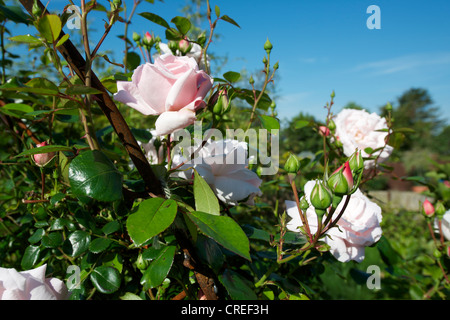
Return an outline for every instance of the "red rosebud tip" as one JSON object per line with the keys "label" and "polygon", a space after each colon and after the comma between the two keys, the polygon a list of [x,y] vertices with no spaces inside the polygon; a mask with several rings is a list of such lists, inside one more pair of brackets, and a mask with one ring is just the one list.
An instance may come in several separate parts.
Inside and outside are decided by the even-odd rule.
{"label": "red rosebud tip", "polygon": [[426,199],[423,204],[423,212],[427,217],[431,217],[433,216],[435,212],[435,208],[434,207],[428,199]]}
{"label": "red rosebud tip", "polygon": [[328,127],[324,126],[319,126],[319,134],[321,134],[321,135],[326,137],[330,135],[330,129]]}

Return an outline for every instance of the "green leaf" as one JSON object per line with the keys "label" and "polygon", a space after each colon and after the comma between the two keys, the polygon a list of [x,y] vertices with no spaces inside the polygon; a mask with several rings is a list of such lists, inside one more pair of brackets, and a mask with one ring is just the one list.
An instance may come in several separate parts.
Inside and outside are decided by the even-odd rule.
{"label": "green leaf", "polygon": [[170,41],[170,40],[177,41],[182,39],[183,38],[183,34],[182,34],[177,30],[173,28],[168,28],[170,29],[166,29],[165,33],[166,39]]}
{"label": "green leaf", "polygon": [[128,52],[127,56],[127,60],[126,62],[127,68],[131,71],[135,69],[140,65],[141,61],[141,59],[139,55],[135,52],[131,51],[132,52]]}
{"label": "green leaf", "polygon": [[115,232],[119,230],[120,226],[119,222],[117,221],[112,221],[103,226],[102,231],[105,235],[108,235]]}
{"label": "green leaf", "polygon": [[226,269],[223,274],[219,276],[219,279],[226,289],[230,296],[234,300],[257,300],[257,296],[250,286],[251,286],[250,282],[241,276],[236,272],[229,269]]}
{"label": "green leaf", "polygon": [[266,115],[258,115],[258,116],[260,119],[263,127],[268,130],[278,129],[278,130],[280,129],[280,125],[277,119],[273,117]]}
{"label": "green leaf", "polygon": [[63,238],[61,233],[57,232],[52,232],[47,235],[43,236],[41,243],[44,247],[49,248],[56,248],[62,245],[63,243]]}
{"label": "green leaf", "polygon": [[224,15],[219,19],[221,19],[234,25],[240,28],[239,24],[231,18],[229,16],[225,15]]}
{"label": "green leaf", "polygon": [[0,17],[3,16],[3,17],[16,23],[24,23],[25,25],[29,25],[31,20],[30,16],[23,12],[22,7],[8,4],[8,6],[0,5]]}
{"label": "green leaf", "polygon": [[382,236],[378,242],[376,244],[377,249],[378,249],[383,260],[388,266],[392,266],[400,262],[402,259],[398,253],[394,250],[389,242],[386,237]]}
{"label": "green leaf", "polygon": [[68,237],[68,242],[70,243],[71,247],[72,248],[68,248],[69,254],[73,257],[75,257],[87,251],[89,247],[90,241],[91,240],[90,236],[87,232],[80,230],[78,230],[74,232]]}
{"label": "green leaf", "polygon": [[37,38],[29,34],[25,35],[21,35],[15,36],[8,38],[11,41],[22,43],[35,44],[33,45],[41,44],[41,41]]}
{"label": "green leaf", "polygon": [[142,245],[153,237],[164,231],[171,225],[175,218],[177,210],[177,204],[173,199],[151,198],[141,202],[136,212],[130,215],[127,220],[126,225],[129,235],[136,246]]}
{"label": "green leaf", "polygon": [[0,112],[10,116],[15,117],[21,118],[22,117],[26,114],[34,111],[33,107],[30,106],[26,104],[18,103],[9,103],[4,105],[4,106],[0,108]]}
{"label": "green leaf", "polygon": [[65,34],[63,37],[62,36],[58,42],[57,41],[56,47],[58,47],[65,43],[69,38],[69,34]]}
{"label": "green leaf", "polygon": [[37,27],[41,34],[47,41],[51,43],[55,42],[58,38],[61,32],[62,28],[62,24],[60,19],[59,16],[52,14],[48,14],[40,18],[38,22]]}
{"label": "green leaf", "polygon": [[[45,78],[38,77],[32,79],[26,83],[25,84],[31,89],[25,89],[25,92],[30,92],[34,93],[43,94],[55,95],[59,93],[58,87],[51,81]],[[20,89],[23,93],[24,87]]]}
{"label": "green leaf", "polygon": [[72,190],[72,192],[78,196],[87,196],[100,201],[114,201],[122,199],[122,176],[108,157],[102,152],[98,150],[90,150],[82,153],[73,159],[69,166],[69,179]]}
{"label": "green leaf", "polygon": [[26,248],[23,256],[21,262],[21,267],[25,270],[31,270],[37,261],[40,253],[40,247],[31,245]]}
{"label": "green leaf", "polygon": [[251,261],[249,250],[249,241],[246,235],[239,225],[231,218],[226,216],[219,216],[197,211],[192,212],[188,212],[187,215],[192,222],[207,236],[213,239],[225,248],[241,256],[250,261]]}
{"label": "green leaf", "polygon": [[93,253],[99,253],[107,249],[112,242],[112,240],[111,239],[103,238],[95,238],[89,245],[89,251]]}
{"label": "green leaf", "polygon": [[241,77],[240,73],[232,71],[229,71],[225,73],[224,72],[223,76],[226,80],[232,83],[235,82],[237,82]]}
{"label": "green leaf", "polygon": [[44,235],[45,233],[44,229],[42,229],[40,228],[35,231],[32,236],[29,237],[28,240],[31,244],[34,244],[40,241]]}
{"label": "green leaf", "polygon": [[161,17],[153,13],[147,12],[142,12],[144,13],[139,13],[139,15],[157,24],[166,28],[170,28],[170,25]]}
{"label": "green leaf", "polygon": [[176,250],[176,246],[166,246],[161,249],[159,253],[154,260],[152,260],[149,266],[143,275],[140,283],[144,286],[144,291],[159,286],[164,280],[167,276],[172,266]]}
{"label": "green leaf", "polygon": [[220,16],[220,9],[216,4],[215,9],[215,13],[217,18],[221,17]]}
{"label": "green leaf", "polygon": [[209,213],[215,215],[220,215],[220,206],[218,200],[216,196],[210,187],[204,179],[199,175],[197,171],[194,171],[194,182],[193,187],[195,202],[195,206],[197,211]]}
{"label": "green leaf", "polygon": [[74,85],[67,88],[65,93],[68,95],[74,95],[93,94],[98,94],[102,93],[102,92],[94,88],[83,85]]}
{"label": "green leaf", "polygon": [[186,35],[189,31],[191,28],[191,24],[190,20],[184,17],[179,16],[175,16],[171,21],[173,23],[174,23],[178,30],[181,34]]}
{"label": "green leaf", "polygon": [[21,153],[15,156],[16,157],[27,156],[35,154],[48,153],[52,152],[67,151],[73,151],[73,148],[67,146],[57,145],[49,145],[40,147],[34,148],[32,148]]}
{"label": "green leaf", "polygon": [[90,276],[91,281],[96,288],[102,293],[106,294],[110,294],[116,292],[120,288],[121,280],[121,276],[119,272],[116,268],[107,266],[99,266],[93,270]]}

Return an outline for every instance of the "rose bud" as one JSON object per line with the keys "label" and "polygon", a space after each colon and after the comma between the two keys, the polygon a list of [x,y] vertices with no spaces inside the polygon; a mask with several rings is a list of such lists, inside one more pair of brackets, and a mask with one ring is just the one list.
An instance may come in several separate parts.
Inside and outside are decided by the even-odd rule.
{"label": "rose bud", "polygon": [[[36,165],[40,166],[38,167],[43,167],[45,166],[54,158],[55,154],[54,152],[48,152],[50,153],[34,154],[32,158]],[[35,146],[38,147],[43,147],[48,145],[49,144],[45,141]]]}
{"label": "rose bud", "polygon": [[323,136],[328,137],[330,134],[330,129],[328,127],[324,126],[319,126],[319,134]]}
{"label": "rose bud", "polygon": [[190,52],[191,48],[192,50],[192,45],[188,40],[184,39],[183,39],[179,41],[178,46],[179,49],[182,54],[185,55]]}
{"label": "rose bud", "polygon": [[348,162],[349,162],[349,165],[352,172],[359,173],[361,169],[362,171],[364,168],[364,161],[362,157],[361,153],[358,149],[351,157]]}
{"label": "rose bud", "polygon": [[300,169],[300,163],[297,157],[290,153],[288,158],[286,161],[284,168],[287,173],[289,173],[296,174]]}
{"label": "rose bud", "polygon": [[328,189],[321,181],[317,181],[311,192],[310,198],[311,203],[316,209],[321,210],[326,210],[332,203],[332,195],[330,191]]}
{"label": "rose bud", "polygon": [[146,46],[148,48],[152,47],[154,43],[154,39],[152,35],[148,32],[147,31],[142,40],[142,41],[145,47]]}
{"label": "rose bud", "polygon": [[352,172],[349,165],[348,161],[336,170],[328,179],[327,183],[331,191],[339,195],[348,194],[352,190],[353,186],[353,181]]}
{"label": "rose bud", "polygon": [[434,215],[435,211],[435,209],[434,207],[428,199],[426,199],[423,204],[422,210],[423,208],[423,213],[426,217],[430,218]]}

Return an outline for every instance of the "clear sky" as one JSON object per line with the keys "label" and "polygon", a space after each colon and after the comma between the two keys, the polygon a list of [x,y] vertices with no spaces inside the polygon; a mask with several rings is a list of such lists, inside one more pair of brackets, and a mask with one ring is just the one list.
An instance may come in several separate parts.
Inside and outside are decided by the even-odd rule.
{"label": "clear sky", "polygon": [[[217,32],[221,34],[220,40],[212,44],[211,50],[220,55],[228,55],[229,61],[224,71],[232,70],[239,71],[244,68],[255,73],[262,67],[261,61],[264,55],[263,45],[268,37],[273,44],[272,61],[279,61],[277,92],[279,97],[276,101],[280,119],[290,118],[301,112],[313,115],[319,120],[323,120],[326,114],[324,106],[333,90],[336,94],[334,112],[338,112],[341,107],[352,101],[375,113],[388,101],[394,102],[405,91],[413,87],[420,87],[428,90],[436,106],[440,107],[443,119],[450,119],[450,0],[339,0],[280,0],[276,1],[256,0],[211,0],[211,6],[219,5],[222,13],[230,16],[240,25],[241,29],[225,22],[219,23]],[[187,0],[166,0],[162,2],[155,0],[155,4],[144,2],[139,5],[136,13],[153,12],[170,21],[173,16],[180,15],[179,9],[186,4]],[[129,30],[129,36],[134,31],[141,33],[152,30],[163,38],[162,29],[137,15]],[[123,45],[115,36],[123,33],[123,24],[117,24],[101,48],[114,49],[120,56]],[[369,29],[366,23],[373,13],[366,13],[370,4],[380,7],[381,29]],[[68,1],[50,0],[50,8],[61,9]],[[91,20],[101,32],[104,21]],[[124,0],[130,10],[134,1]],[[97,0],[104,5],[107,1]],[[75,5],[80,0],[74,0]]]}

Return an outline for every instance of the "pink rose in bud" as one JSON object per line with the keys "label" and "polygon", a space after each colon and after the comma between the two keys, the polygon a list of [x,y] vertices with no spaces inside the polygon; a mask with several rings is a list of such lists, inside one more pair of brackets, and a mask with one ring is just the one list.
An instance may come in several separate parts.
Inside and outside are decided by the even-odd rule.
{"label": "pink rose in bud", "polygon": [[145,35],[145,36],[147,40],[147,41],[151,41],[152,39],[152,35],[147,31]]}
{"label": "pink rose in bud", "polygon": [[136,68],[132,76],[132,81],[117,81],[117,87],[118,91],[114,96],[115,100],[122,102],[135,109],[145,115],[159,115],[155,125],[156,128],[155,135],[164,135],[169,134],[179,129],[184,128],[194,123],[196,119],[196,111],[205,107],[206,103],[203,100],[213,84],[213,80],[206,72],[199,70],[197,63],[193,58],[184,56],[180,57],[169,54],[165,54],[158,57],[154,64],[148,63],[142,65]]}
{"label": "pink rose in bud", "polygon": [[446,180],[443,182],[445,186],[450,188],[450,182],[447,180]]}
{"label": "pink rose in bud", "polygon": [[179,41],[178,46],[181,52],[185,54],[189,52],[192,47],[192,46],[188,40],[184,39],[183,39]]}
{"label": "pink rose in bud", "polygon": [[427,217],[431,217],[433,216],[435,212],[435,208],[434,207],[428,199],[426,199],[423,204],[423,212]]}
{"label": "pink rose in bud", "polygon": [[330,131],[328,127],[324,126],[319,126],[319,134],[323,135],[321,136],[326,136],[326,137],[330,135]]}
{"label": "pink rose in bud", "polygon": [[350,168],[349,160],[333,172],[328,181],[328,185],[332,191],[338,194],[348,194],[352,189],[354,184],[352,171]]}
{"label": "pink rose in bud", "polygon": [[[33,155],[33,159],[36,164],[37,165],[41,167],[45,166],[48,163],[52,160],[55,155],[55,153],[53,152],[48,152],[50,153],[35,154]],[[35,146],[37,147],[41,147],[46,146],[49,144],[45,141]]]}

